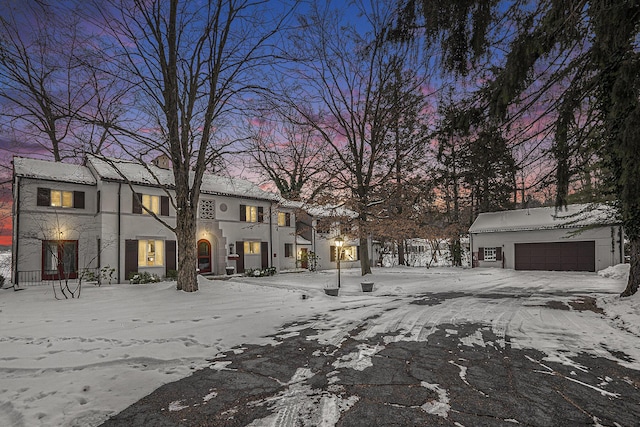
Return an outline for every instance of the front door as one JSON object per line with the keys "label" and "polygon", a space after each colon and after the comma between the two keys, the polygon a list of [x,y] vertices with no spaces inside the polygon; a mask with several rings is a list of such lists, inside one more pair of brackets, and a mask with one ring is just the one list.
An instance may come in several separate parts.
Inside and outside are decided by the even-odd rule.
{"label": "front door", "polygon": [[300,251],[301,268],[306,269],[308,268],[308,255],[307,248],[301,248]]}
{"label": "front door", "polygon": [[211,256],[211,245],[209,241],[203,239],[203,240],[198,241],[198,254],[197,252],[198,260],[198,266],[200,273],[208,273],[212,271]]}
{"label": "front door", "polygon": [[42,280],[49,280],[72,279],[77,278],[78,262],[78,241],[63,241],[43,240],[42,257]]}

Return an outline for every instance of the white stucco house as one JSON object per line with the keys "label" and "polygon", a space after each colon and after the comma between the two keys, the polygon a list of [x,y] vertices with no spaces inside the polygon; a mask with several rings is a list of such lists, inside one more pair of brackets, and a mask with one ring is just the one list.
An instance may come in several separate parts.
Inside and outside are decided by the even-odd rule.
{"label": "white stucco house", "polygon": [[338,253],[335,242],[335,238],[339,237],[343,239],[343,245],[340,250],[341,269],[360,268],[360,243],[354,232],[353,221],[357,214],[353,211],[340,206],[325,205],[321,206],[310,206],[300,202],[288,201],[282,205],[295,210],[297,220],[296,225],[297,233],[296,252],[300,268],[309,268],[321,270],[337,268],[337,257]]}
{"label": "white stucco house", "polygon": [[[72,278],[85,269],[114,268],[117,282],[125,282],[133,273],[146,271],[162,277],[177,269],[176,235],[147,212],[151,210],[168,225],[175,226],[176,216],[171,201],[173,175],[167,158],[162,156],[147,166],[127,161],[88,156],[83,165],[72,164],[18,157],[13,159],[13,242],[12,279],[14,283],[55,279],[65,275]],[[225,274],[227,267],[233,267],[237,273],[248,269],[274,267],[279,270],[296,268],[296,221],[294,209],[285,207],[277,195],[264,191],[250,181],[204,174],[197,214],[197,267],[201,273]]]}
{"label": "white stucco house", "polygon": [[474,267],[495,267],[521,270],[597,271],[624,261],[624,233],[613,209],[607,205],[576,204],[557,211],[552,207],[545,207],[480,214],[469,229]]}

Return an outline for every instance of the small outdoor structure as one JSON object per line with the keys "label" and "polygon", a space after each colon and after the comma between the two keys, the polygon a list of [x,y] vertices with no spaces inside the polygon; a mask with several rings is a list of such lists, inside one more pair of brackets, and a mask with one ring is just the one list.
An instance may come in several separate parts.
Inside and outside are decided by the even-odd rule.
{"label": "small outdoor structure", "polygon": [[614,209],[606,205],[576,204],[557,210],[553,207],[545,207],[480,214],[469,229],[473,259],[473,267],[494,267],[521,270],[572,271],[598,271],[624,261],[624,236],[622,227],[617,219]]}

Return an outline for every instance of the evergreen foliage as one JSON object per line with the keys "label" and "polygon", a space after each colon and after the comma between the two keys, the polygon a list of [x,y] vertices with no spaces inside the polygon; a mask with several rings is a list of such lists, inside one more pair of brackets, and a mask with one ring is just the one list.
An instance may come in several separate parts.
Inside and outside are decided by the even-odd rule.
{"label": "evergreen foliage", "polygon": [[422,29],[425,38],[443,49],[441,61],[444,68],[458,75],[465,75],[485,61],[494,64],[478,96],[491,117],[506,124],[522,119],[523,115],[542,107],[538,120],[552,120],[555,127],[553,146],[549,150],[556,162],[557,206],[567,205],[571,179],[592,164],[580,161],[585,152],[596,153],[600,162],[599,176],[604,190],[609,190],[618,207],[631,247],[631,270],[627,287],[622,295],[635,294],[640,283],[640,153],[638,146],[640,127],[640,3],[636,0],[597,0],[529,2],[522,0],[505,1],[493,0],[408,0],[401,5],[397,27],[389,33],[395,40],[408,40],[420,36],[416,29]]}

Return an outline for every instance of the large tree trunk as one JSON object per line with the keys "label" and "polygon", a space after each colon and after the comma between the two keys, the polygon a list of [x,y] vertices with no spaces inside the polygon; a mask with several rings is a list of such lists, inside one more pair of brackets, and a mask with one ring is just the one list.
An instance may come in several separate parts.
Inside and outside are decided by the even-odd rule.
{"label": "large tree trunk", "polygon": [[398,250],[398,264],[401,265],[406,265],[404,245],[406,240],[400,239],[397,244]]}
{"label": "large tree trunk", "polygon": [[363,276],[367,274],[371,274],[372,273],[371,269],[371,265],[369,257],[368,240],[366,236],[362,236],[359,240],[360,244],[360,253],[361,275]]}
{"label": "large tree trunk", "polygon": [[640,284],[640,237],[638,236],[630,238],[630,269],[628,281],[625,290],[621,293],[621,297],[631,296],[637,292]]}
{"label": "large tree trunk", "polygon": [[196,237],[196,229],[195,210],[190,207],[185,209],[179,209],[177,213],[177,222],[176,233],[178,249],[178,266],[177,289],[187,292],[193,292],[198,290],[197,274]]}

